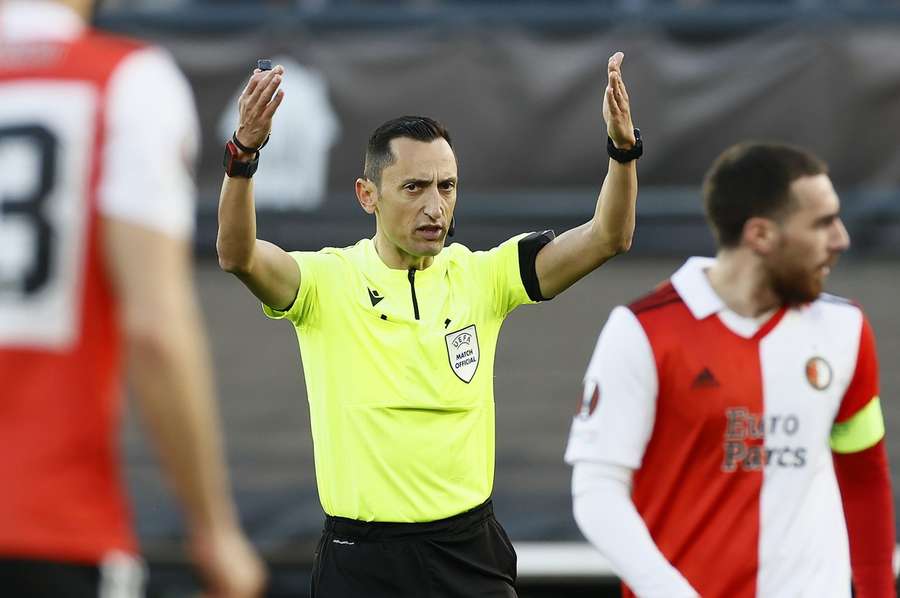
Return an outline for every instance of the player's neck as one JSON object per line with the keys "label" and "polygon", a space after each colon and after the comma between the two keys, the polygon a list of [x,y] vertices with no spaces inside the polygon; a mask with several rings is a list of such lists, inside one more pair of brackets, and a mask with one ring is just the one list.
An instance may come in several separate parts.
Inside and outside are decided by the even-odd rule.
{"label": "player's neck", "polygon": [[434,260],[434,256],[417,256],[407,253],[380,234],[376,233],[373,242],[376,252],[384,264],[392,269],[398,269],[409,270],[411,269],[422,270],[431,266]]}
{"label": "player's neck", "polygon": [[729,310],[745,317],[757,317],[779,307],[781,302],[771,285],[769,278],[760,262],[751,255],[746,255],[740,249],[732,251],[720,251],[717,256],[715,265],[705,272],[713,289]]}

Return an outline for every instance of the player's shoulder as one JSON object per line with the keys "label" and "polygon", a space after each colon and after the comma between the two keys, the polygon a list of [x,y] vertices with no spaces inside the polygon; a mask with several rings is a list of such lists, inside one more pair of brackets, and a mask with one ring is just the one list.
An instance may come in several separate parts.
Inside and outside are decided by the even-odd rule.
{"label": "player's shoulder", "polygon": [[808,307],[810,312],[839,316],[837,315],[865,316],[863,308],[860,303],[853,299],[827,293],[821,293]]}
{"label": "player's shoulder", "polygon": [[666,280],[658,285],[651,291],[639,297],[628,304],[627,307],[635,316],[640,316],[648,313],[673,308],[685,303],[670,280]]}
{"label": "player's shoulder", "polygon": [[154,47],[147,43],[134,38],[109,33],[93,29],[89,29],[72,44],[70,60],[84,67],[91,67],[96,70],[95,76],[101,76],[113,72],[129,57],[145,51]]}
{"label": "player's shoulder", "polygon": [[817,324],[823,324],[829,326],[839,326],[843,324],[854,328],[860,325],[866,318],[865,312],[859,303],[851,299],[826,293],[822,293],[818,298],[799,311],[802,316],[813,321]]}
{"label": "player's shoulder", "polygon": [[148,42],[134,37],[116,34],[96,29],[88,29],[83,36],[83,43],[92,47],[115,53],[128,53],[147,48],[153,48],[154,46]]}
{"label": "player's shoulder", "polygon": [[72,65],[69,69],[83,72],[87,77],[101,82],[107,80],[118,89],[131,95],[135,93],[142,95],[147,94],[157,98],[165,98],[167,94],[158,94],[158,88],[172,89],[172,87],[182,85],[183,76],[170,52],[163,47],[138,39],[91,29],[79,38],[72,46],[68,61]]}
{"label": "player's shoulder", "polygon": [[821,293],[814,303],[841,306],[849,308],[861,310],[862,309],[859,303],[853,299],[827,293]]}

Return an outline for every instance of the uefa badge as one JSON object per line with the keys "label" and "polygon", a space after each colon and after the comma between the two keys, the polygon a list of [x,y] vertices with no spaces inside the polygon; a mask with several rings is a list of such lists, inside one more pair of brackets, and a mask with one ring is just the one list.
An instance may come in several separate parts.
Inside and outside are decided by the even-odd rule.
{"label": "uefa badge", "polygon": [[810,385],[817,390],[822,391],[826,389],[831,383],[833,375],[831,367],[825,359],[819,356],[810,358],[806,363],[805,368],[805,375]]}
{"label": "uefa badge", "polygon": [[474,324],[458,331],[447,334],[445,338],[450,366],[454,373],[465,383],[470,383],[475,374],[479,361],[479,349],[476,328]]}

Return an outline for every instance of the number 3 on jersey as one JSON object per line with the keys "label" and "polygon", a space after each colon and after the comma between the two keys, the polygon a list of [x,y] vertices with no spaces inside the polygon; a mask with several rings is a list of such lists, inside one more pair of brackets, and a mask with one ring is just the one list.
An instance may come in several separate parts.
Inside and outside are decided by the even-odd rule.
{"label": "number 3 on jersey", "polygon": [[75,337],[79,306],[77,292],[83,277],[84,249],[88,225],[89,161],[93,153],[96,107],[94,90],[82,83],[36,82],[0,82],[0,161],[6,170],[0,180],[0,344],[62,349]]}
{"label": "number 3 on jersey", "polygon": [[[36,293],[48,282],[50,253],[53,236],[50,224],[43,210],[43,205],[53,188],[56,174],[57,140],[51,131],[37,123],[17,126],[0,127],[0,154],[6,147],[21,144],[31,146],[26,151],[34,151],[37,159],[37,169],[31,189],[26,189],[18,195],[14,192],[0,195],[0,222],[4,223],[18,218],[29,227],[32,239],[30,251],[24,246],[10,248],[4,254],[18,261],[25,256],[28,263],[0,269],[0,293],[17,293],[28,295]],[[6,270],[19,270],[11,273]]]}

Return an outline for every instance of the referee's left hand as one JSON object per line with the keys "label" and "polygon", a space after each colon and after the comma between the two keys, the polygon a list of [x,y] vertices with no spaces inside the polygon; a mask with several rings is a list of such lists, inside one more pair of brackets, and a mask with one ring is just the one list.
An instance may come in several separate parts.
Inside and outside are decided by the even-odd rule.
{"label": "referee's left hand", "polygon": [[251,148],[260,147],[266,141],[272,126],[272,119],[284,96],[284,91],[279,89],[284,75],[284,69],[283,65],[277,65],[272,70],[264,71],[255,69],[239,99],[239,123],[236,129],[236,137],[241,144]]}
{"label": "referee's left hand", "polygon": [[603,106],[603,115],[607,124],[608,134],[617,148],[622,149],[630,149],[636,142],[630,108],[629,99],[622,76],[621,68],[624,57],[623,52],[617,52],[608,60],[608,84],[605,91]]}

